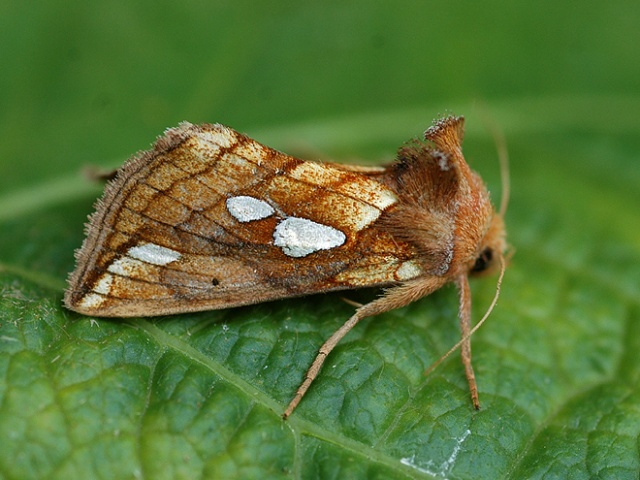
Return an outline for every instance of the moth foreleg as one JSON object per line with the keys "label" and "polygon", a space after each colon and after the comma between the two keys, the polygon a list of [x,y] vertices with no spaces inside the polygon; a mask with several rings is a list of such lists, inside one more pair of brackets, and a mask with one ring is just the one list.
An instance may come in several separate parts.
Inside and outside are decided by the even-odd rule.
{"label": "moth foreleg", "polygon": [[364,317],[359,313],[361,309],[358,309],[355,314],[346,321],[321,347],[316,357],[308,370],[302,383],[298,388],[294,397],[286,409],[282,416],[284,420],[292,413],[299,403],[318,374],[321,368],[328,355],[342,338]]}
{"label": "moth foreleg", "polygon": [[462,275],[455,281],[459,292],[459,317],[461,333],[463,339],[461,347],[461,357],[469,387],[473,405],[476,410],[480,409],[478,389],[472,364],[471,343],[470,335],[471,327],[471,293],[467,275]]}

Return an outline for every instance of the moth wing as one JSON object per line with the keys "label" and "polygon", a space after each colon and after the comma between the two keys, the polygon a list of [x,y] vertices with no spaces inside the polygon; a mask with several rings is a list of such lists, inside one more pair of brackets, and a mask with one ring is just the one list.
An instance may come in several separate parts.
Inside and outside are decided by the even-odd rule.
{"label": "moth wing", "polygon": [[168,131],[156,143],[153,149],[130,159],[107,186],[87,229],[87,238],[77,255],[78,266],[71,276],[64,301],[71,310],[98,316],[149,316],[229,307],[292,296],[362,286],[388,284],[417,276],[421,272],[410,246],[395,239],[391,234],[372,227],[383,213],[397,202],[396,194],[376,179],[378,168],[367,172],[304,161],[282,154],[221,125],[196,126],[186,123]]}

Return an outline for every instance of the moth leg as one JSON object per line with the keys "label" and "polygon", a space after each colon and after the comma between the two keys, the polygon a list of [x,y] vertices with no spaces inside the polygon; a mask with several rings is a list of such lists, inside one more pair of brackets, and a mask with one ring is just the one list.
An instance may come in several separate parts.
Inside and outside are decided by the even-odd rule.
{"label": "moth leg", "polygon": [[294,397],[282,415],[283,419],[287,419],[293,412],[304,396],[321,369],[328,355],[345,335],[361,320],[367,317],[405,306],[422,297],[427,295],[441,287],[444,283],[438,276],[429,278],[410,281],[396,287],[391,288],[385,291],[385,295],[367,304],[360,306],[356,311],[321,347],[316,357],[307,372],[303,381],[297,390]]}
{"label": "moth leg", "polygon": [[473,405],[476,410],[480,409],[478,389],[472,364],[471,343],[470,337],[471,323],[471,292],[467,276],[464,275],[457,278],[456,283],[459,293],[459,299],[460,303],[459,310],[459,318],[462,337],[464,340],[461,346],[461,357],[469,387]]}
{"label": "moth leg", "polygon": [[321,347],[316,357],[308,370],[302,383],[298,388],[294,397],[282,415],[283,419],[287,419],[297,406],[318,374],[327,356],[337,344],[364,316],[360,315],[358,310],[354,315],[347,320]]}

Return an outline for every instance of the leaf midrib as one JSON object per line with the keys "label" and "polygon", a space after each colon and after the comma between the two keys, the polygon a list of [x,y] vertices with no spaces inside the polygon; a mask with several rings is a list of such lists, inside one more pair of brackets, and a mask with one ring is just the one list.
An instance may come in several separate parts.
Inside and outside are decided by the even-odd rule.
{"label": "leaf midrib", "polygon": [[[210,370],[238,389],[248,397],[279,416],[285,407],[241,377],[177,337],[167,333],[150,322],[143,319],[127,320],[127,324],[134,328],[142,330],[161,346],[173,350]],[[335,432],[327,430],[295,414],[287,420],[282,420],[291,431],[296,441],[296,453],[295,458],[301,458],[297,453],[302,449],[300,443],[302,435],[311,436],[364,457],[369,461],[374,462],[409,476],[415,476],[419,471],[401,463],[397,459],[374,448]],[[421,474],[426,478],[433,478],[425,474]]]}

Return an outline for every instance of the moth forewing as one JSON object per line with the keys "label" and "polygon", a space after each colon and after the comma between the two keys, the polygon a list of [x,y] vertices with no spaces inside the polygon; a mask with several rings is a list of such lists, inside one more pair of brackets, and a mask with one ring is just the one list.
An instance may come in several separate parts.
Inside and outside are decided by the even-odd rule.
{"label": "moth forewing", "polygon": [[[463,118],[446,117],[425,132],[426,142],[412,142],[399,150],[397,161],[388,167],[360,167],[304,161],[276,151],[221,125],[193,125],[186,123],[165,132],[152,149],[130,159],[107,186],[87,228],[87,237],[77,255],[77,266],[70,278],[64,301],[68,308],[88,315],[114,317],[161,315],[230,307],[295,296],[366,286],[386,286],[383,296],[358,308],[353,316],[324,343],[284,416],[290,415],[322,367],[323,362],[341,338],[363,318],[407,305],[452,281],[460,291],[460,319],[464,339],[471,326],[471,300],[467,275],[491,268],[492,259],[504,254],[504,224],[495,214],[483,182],[465,163],[461,150]],[[462,356],[475,407],[479,406],[468,338],[463,344]]]}

